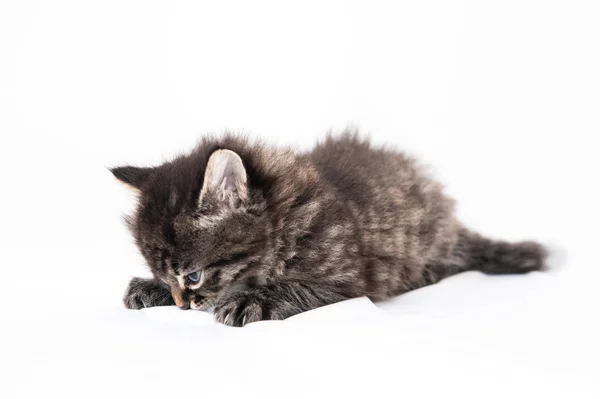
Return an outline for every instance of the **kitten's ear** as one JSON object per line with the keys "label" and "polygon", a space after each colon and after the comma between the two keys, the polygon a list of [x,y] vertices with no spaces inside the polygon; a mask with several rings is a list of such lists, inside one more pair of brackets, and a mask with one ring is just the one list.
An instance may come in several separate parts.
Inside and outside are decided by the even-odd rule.
{"label": "kitten's ear", "polygon": [[141,190],[142,185],[146,182],[154,170],[154,168],[150,168],[129,166],[123,166],[110,169],[111,173],[120,181],[125,184],[130,188],[137,191]]}
{"label": "kitten's ear", "polygon": [[209,196],[216,199],[219,205],[234,209],[241,207],[246,202],[248,194],[247,179],[246,171],[244,167],[241,159],[235,152],[228,150],[218,150],[210,156],[205,173],[203,187],[200,194],[199,203]]}

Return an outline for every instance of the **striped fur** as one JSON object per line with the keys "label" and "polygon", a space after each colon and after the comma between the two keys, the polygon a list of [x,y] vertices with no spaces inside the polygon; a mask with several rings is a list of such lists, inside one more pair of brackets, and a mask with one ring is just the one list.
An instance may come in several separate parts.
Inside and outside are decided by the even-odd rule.
{"label": "striped fur", "polygon": [[308,153],[298,153],[282,148],[275,148],[234,135],[203,139],[193,151],[154,168],[121,167],[112,170],[113,175],[139,192],[139,205],[134,215],[127,218],[131,231],[155,278],[151,281],[133,279],[123,300],[129,309],[173,304],[173,299],[163,299],[176,291],[179,307],[203,310],[214,305],[217,321],[236,326],[264,319],[282,319],[298,313],[345,299],[366,295],[375,300],[382,300],[438,281],[447,276],[467,270],[477,270],[487,273],[522,273],[543,268],[545,251],[539,244],[529,242],[512,244],[487,239],[463,227],[454,217],[454,201],[443,194],[442,186],[425,173],[412,158],[392,150],[373,147],[355,134],[347,133],[337,136],[329,136]]}

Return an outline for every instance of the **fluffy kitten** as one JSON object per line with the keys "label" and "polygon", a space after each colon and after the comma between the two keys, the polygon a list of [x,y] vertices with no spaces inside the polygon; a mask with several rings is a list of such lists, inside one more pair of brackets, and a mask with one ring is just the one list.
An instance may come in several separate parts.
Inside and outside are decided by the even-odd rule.
{"label": "fluffy kitten", "polygon": [[292,315],[349,298],[367,296],[374,300],[381,300],[436,282],[445,277],[467,270],[476,270],[491,274],[522,273],[543,269],[545,250],[535,242],[510,243],[490,240],[466,229],[453,217],[454,202],[443,194],[441,186],[421,170],[410,157],[395,151],[371,147],[369,143],[351,134],[329,137],[308,153],[296,153],[288,149],[274,148],[233,135],[203,139],[194,151],[157,167],[145,168],[126,166],[112,169],[113,175],[139,192],[139,204],[135,213],[126,220],[153,274],[153,279],[133,278],[124,297],[125,306],[133,309],[175,304],[182,309],[204,310],[214,306],[215,319],[232,327],[261,320],[284,319]]}

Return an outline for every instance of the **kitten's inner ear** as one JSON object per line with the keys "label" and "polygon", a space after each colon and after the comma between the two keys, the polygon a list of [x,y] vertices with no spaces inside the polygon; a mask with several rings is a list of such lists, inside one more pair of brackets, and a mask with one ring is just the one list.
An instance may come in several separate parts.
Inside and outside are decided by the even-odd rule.
{"label": "kitten's inner ear", "polygon": [[233,209],[238,208],[245,204],[248,196],[247,177],[246,172],[241,159],[235,152],[228,150],[218,150],[210,156],[205,173],[203,187],[199,199],[199,204],[209,196],[215,198],[220,206],[224,206]]}
{"label": "kitten's inner ear", "polygon": [[136,191],[140,191],[143,184],[147,181],[154,170],[154,168],[148,168],[129,166],[123,166],[110,169],[113,175],[121,182],[131,189]]}

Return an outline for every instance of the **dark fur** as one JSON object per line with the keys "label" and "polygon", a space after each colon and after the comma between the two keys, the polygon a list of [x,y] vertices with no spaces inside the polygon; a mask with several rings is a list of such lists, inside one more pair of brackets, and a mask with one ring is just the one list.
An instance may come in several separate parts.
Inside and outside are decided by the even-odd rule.
{"label": "dark fur", "polygon": [[[179,299],[179,307],[201,309],[213,306],[216,320],[238,327],[257,320],[283,319],[295,314],[346,299],[365,295],[375,300],[381,300],[436,282],[445,277],[467,270],[477,270],[487,273],[523,273],[543,268],[545,251],[538,243],[526,242],[513,244],[487,239],[464,228],[454,217],[454,202],[443,194],[442,187],[420,169],[413,159],[395,151],[371,147],[369,143],[352,134],[329,137],[309,153],[297,153],[252,142],[234,135],[203,139],[195,150],[155,168],[122,167],[111,170],[117,178],[139,190],[139,207],[127,222],[154,276],[154,280],[133,279],[123,300],[129,309],[174,304],[170,292]],[[224,195],[209,190],[200,202],[209,157],[221,148],[231,150],[241,158],[248,183],[235,185]],[[198,289],[190,289],[191,281],[181,277],[196,271],[203,272],[203,283]]]}

